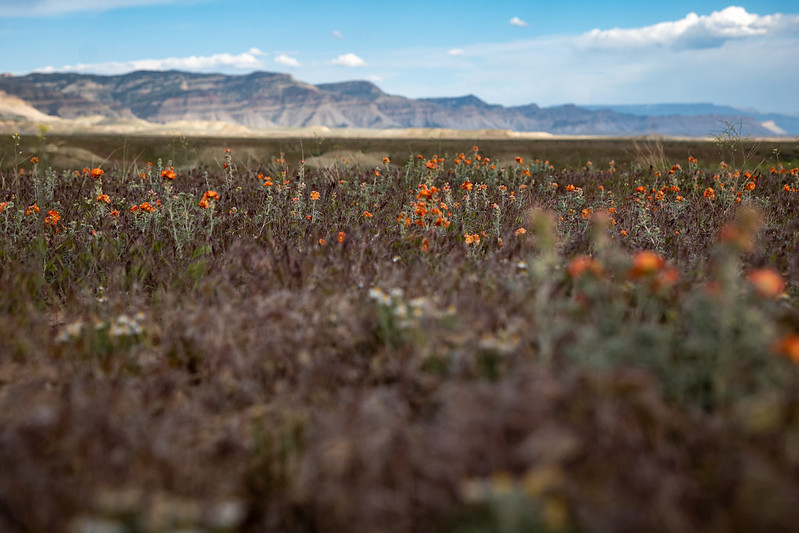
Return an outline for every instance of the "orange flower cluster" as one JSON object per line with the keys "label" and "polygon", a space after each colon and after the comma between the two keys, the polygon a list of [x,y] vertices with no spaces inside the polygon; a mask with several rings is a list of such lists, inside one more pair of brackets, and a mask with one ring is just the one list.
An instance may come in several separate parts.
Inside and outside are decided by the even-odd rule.
{"label": "orange flower cluster", "polygon": [[100,178],[104,175],[104,171],[99,168],[95,168],[90,171],[90,177],[93,178]]}
{"label": "orange flower cluster", "polygon": [[199,203],[199,207],[205,209],[209,208],[209,200],[215,200],[219,198],[219,194],[216,191],[210,190],[205,192]]}
{"label": "orange flower cluster", "polygon": [[138,205],[135,205],[130,208],[130,212],[134,213],[138,211],[148,212],[149,213],[155,211],[155,207],[148,202],[144,202]]}
{"label": "orange flower cluster", "polygon": [[346,237],[346,233],[342,231],[338,233],[337,238],[337,242],[342,243],[343,243]]}
{"label": "orange flower cluster", "polygon": [[428,185],[423,183],[417,187],[418,191],[416,195],[416,199],[412,203],[413,214],[417,218],[414,220],[407,216],[400,215],[399,219],[406,227],[415,224],[420,227],[432,225],[439,227],[449,227],[450,222],[446,214],[449,209],[447,205],[442,200],[439,194],[442,190],[437,187]]}
{"label": "orange flower cluster", "polygon": [[442,156],[440,159],[437,155],[433,155],[432,159],[427,160],[425,164],[426,168],[433,170],[438,170],[445,160]]}
{"label": "orange flower cluster", "polygon": [[29,215],[33,213],[38,213],[40,210],[37,204],[35,202],[33,205],[29,206],[26,210],[26,215]]}
{"label": "orange flower cluster", "polygon": [[108,204],[110,204],[110,197],[106,194],[99,194],[96,200],[99,202],[104,202]]}
{"label": "orange flower cluster", "polygon": [[175,180],[177,176],[173,169],[169,168],[171,169],[168,169],[162,170],[161,175],[162,178],[170,180]]}
{"label": "orange flower cluster", "polygon": [[273,184],[272,178],[268,176],[265,177],[263,174],[258,174],[257,178],[259,181],[263,181],[263,186],[266,187],[272,186]]}
{"label": "orange flower cluster", "polygon": [[709,187],[704,190],[703,194],[704,198],[711,200],[715,198],[715,192],[713,188]]}
{"label": "orange flower cluster", "polygon": [[523,227],[519,227],[515,232],[515,236],[518,237],[523,235],[527,233],[527,230]]}
{"label": "orange flower cluster", "polygon": [[312,201],[316,201],[320,199],[320,194],[319,192],[314,190],[310,194],[310,198]]}
{"label": "orange flower cluster", "polygon": [[480,234],[476,233],[472,234],[467,233],[465,234],[464,235],[464,240],[466,245],[470,245],[473,244],[477,245],[480,244]]}
{"label": "orange flower cluster", "polygon": [[61,218],[60,214],[55,210],[49,210],[45,218],[45,225],[49,226],[56,227]]}
{"label": "orange flower cluster", "polygon": [[0,213],[2,213],[7,207],[8,203],[6,202],[0,202]]}

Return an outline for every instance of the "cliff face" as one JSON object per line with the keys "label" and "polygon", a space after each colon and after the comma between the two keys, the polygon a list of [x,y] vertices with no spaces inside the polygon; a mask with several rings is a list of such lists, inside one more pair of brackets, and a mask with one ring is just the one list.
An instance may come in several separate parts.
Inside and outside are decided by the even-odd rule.
{"label": "cliff face", "polygon": [[[646,116],[607,109],[588,109],[571,105],[541,108],[534,104],[515,107],[492,106],[472,95],[452,98],[413,99],[387,94],[371,82],[359,81],[313,85],[296,80],[288,74],[261,72],[236,76],[169,71],[165,72],[139,71],[119,76],[106,76],[54,73],[0,78],[0,91],[22,100],[31,107],[45,114],[68,119],[96,115],[112,118],[141,119],[155,123],[182,121],[219,121],[251,128],[322,126],[333,127],[394,128],[505,129],[519,131],[544,131],[556,134],[615,135],[657,134],[706,136],[718,130],[723,118],[716,115],[686,116]],[[751,135],[774,135],[775,129],[743,115],[725,118],[743,121]]]}

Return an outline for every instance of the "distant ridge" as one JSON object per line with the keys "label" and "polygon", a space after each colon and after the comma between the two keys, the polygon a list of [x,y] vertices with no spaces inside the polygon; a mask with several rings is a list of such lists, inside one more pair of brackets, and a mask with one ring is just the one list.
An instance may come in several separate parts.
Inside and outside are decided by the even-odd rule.
{"label": "distant ridge", "polygon": [[[68,73],[36,73],[23,76],[0,77],[0,91],[21,101],[30,117],[32,108],[45,115],[67,119],[98,116],[113,119],[140,120],[158,124],[186,121],[213,121],[254,129],[296,127],[363,128],[440,128],[458,130],[491,129],[571,135],[604,135],[613,136],[656,135],[706,137],[718,131],[725,120],[739,122],[747,134],[754,136],[786,136],[799,134],[799,116],[765,114],[710,104],[656,104],[644,106],[584,106],[566,105],[542,108],[535,104],[510,107],[490,104],[473,95],[455,97],[414,99],[388,94],[369,81],[352,81],[314,85],[297,80],[285,73],[259,72],[243,75],[206,74],[177,71],[138,71],[122,75],[108,76]],[[0,109],[0,119],[15,119],[13,110],[6,106]]]}

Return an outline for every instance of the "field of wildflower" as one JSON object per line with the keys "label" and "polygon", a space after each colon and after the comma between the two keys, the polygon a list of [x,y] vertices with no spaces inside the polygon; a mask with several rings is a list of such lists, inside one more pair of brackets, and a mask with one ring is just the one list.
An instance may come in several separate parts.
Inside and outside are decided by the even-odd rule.
{"label": "field of wildflower", "polygon": [[69,169],[47,167],[15,137],[15,166],[0,173],[0,531],[424,531],[662,532],[793,531],[799,521],[799,219],[799,166],[779,156],[754,160],[732,147],[712,161],[689,154],[677,161],[639,149],[639,163],[602,159],[562,168],[540,154],[523,153],[502,161],[470,143],[454,153],[413,153],[365,167],[342,160],[317,168],[279,153],[258,164],[244,164],[233,149],[219,149],[218,164],[182,167],[167,159]]}

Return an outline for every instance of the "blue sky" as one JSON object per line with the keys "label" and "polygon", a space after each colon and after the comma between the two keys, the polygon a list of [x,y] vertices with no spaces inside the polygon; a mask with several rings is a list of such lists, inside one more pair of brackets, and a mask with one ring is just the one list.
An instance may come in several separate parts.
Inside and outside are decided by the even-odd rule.
{"label": "blue sky", "polygon": [[287,72],[304,82],[319,83],[359,79],[372,80],[386,92],[413,97],[476,95],[490,103],[513,105],[536,103],[543,106],[562,104],[634,104],[676,102],[708,102],[780,112],[798,112],[799,5],[794,1],[723,2],[674,0],[668,3],[560,0],[556,1],[421,1],[385,2],[342,0],[337,2],[250,0],[0,0],[0,71],[23,74],[35,71],[65,71],[115,74],[140,69],[173,69],[244,74],[256,70]]}

